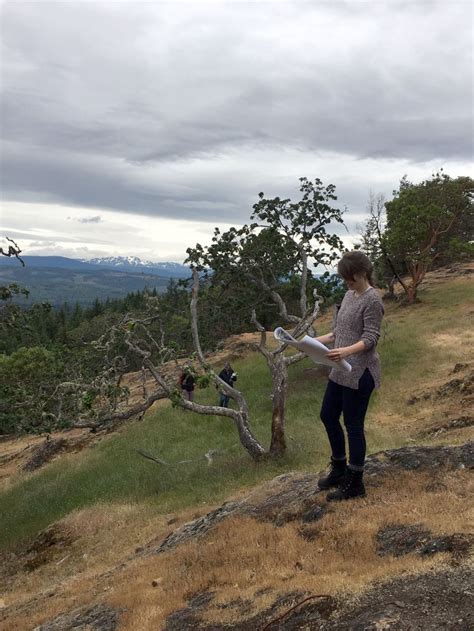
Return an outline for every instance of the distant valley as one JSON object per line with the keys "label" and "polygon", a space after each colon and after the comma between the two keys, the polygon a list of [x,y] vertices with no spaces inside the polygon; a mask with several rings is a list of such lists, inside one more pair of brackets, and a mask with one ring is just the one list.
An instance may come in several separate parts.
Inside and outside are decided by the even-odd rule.
{"label": "distant valley", "polygon": [[165,291],[170,279],[187,278],[190,269],[177,263],[156,263],[144,262],[136,257],[110,257],[88,261],[56,256],[26,256],[22,258],[25,263],[25,268],[15,259],[0,257],[0,285],[14,283],[27,288],[30,293],[28,299],[17,300],[23,304],[31,304],[35,302],[49,302],[57,307],[65,302],[71,303],[92,304],[97,297],[101,300],[124,297],[129,292],[140,291],[147,287],[161,292]]}

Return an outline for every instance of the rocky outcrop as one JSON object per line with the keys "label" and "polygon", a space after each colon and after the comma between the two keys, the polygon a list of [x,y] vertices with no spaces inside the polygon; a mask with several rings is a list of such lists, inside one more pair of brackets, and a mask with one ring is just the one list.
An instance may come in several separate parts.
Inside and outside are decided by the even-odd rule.
{"label": "rocky outcrop", "polygon": [[264,629],[270,631],[369,631],[424,631],[428,629],[450,629],[458,631],[469,631],[473,628],[474,618],[472,599],[473,569],[467,565],[436,572],[428,572],[412,576],[405,576],[375,585],[352,602],[325,596],[311,597],[301,591],[280,595],[270,607],[252,616],[245,615],[246,601],[238,601],[226,604],[242,615],[240,620],[229,624],[208,624],[203,619],[207,609],[222,606],[213,604],[214,594],[210,592],[195,595],[184,608],[175,612],[168,619],[164,631],[248,631],[252,629]]}
{"label": "rocky outcrop", "polygon": [[[317,623],[308,627],[317,631],[375,631],[379,630],[402,631],[424,631],[428,629],[449,629],[459,631],[467,631],[472,629],[474,624],[474,615],[472,605],[472,586],[474,577],[472,567],[460,567],[436,572],[430,572],[410,577],[404,576],[374,587],[366,592],[354,606],[342,606],[334,617],[328,622]],[[296,618],[279,627],[271,626],[271,631],[278,629],[287,631],[305,628]]]}
{"label": "rocky outcrop", "polygon": [[[259,520],[270,521],[278,526],[293,520],[300,519],[307,522],[320,519],[329,508],[322,502],[323,496],[317,487],[318,474],[296,473],[288,473],[279,476],[254,490],[250,495],[241,500],[228,502],[207,514],[184,525],[168,535],[157,547],[148,548],[145,553],[155,552],[160,553],[170,550],[185,542],[202,536],[224,519],[232,515],[249,516]],[[366,472],[369,485],[384,476],[400,470],[425,471],[437,470],[442,467],[449,469],[466,468],[474,468],[474,441],[460,446],[413,446],[379,452],[367,458]]]}
{"label": "rocky outcrop", "polygon": [[41,532],[19,557],[23,565],[23,569],[30,571],[36,570],[40,566],[50,562],[64,554],[72,543],[72,540],[69,534],[63,530],[59,524],[53,524],[45,530]]}
{"label": "rocky outcrop", "polygon": [[41,625],[35,628],[34,631],[114,631],[118,628],[119,612],[103,604],[96,604],[96,605],[79,608],[67,613],[61,614],[52,620]]}
{"label": "rocky outcrop", "polygon": [[448,552],[452,554],[459,560],[468,554],[474,545],[474,534],[456,533],[449,535],[434,535],[421,524],[392,524],[380,530],[376,537],[376,549],[379,556],[391,555],[396,557],[412,553],[424,555],[430,555],[442,552]]}
{"label": "rocky outcrop", "polygon": [[446,421],[442,421],[419,433],[419,437],[437,437],[447,432],[454,430],[470,427],[474,426],[474,415],[464,415],[452,418]]}
{"label": "rocky outcrop", "polygon": [[[269,620],[277,619],[282,610],[288,610],[309,596],[303,592],[289,592],[278,596],[273,604],[267,609],[252,616],[245,616],[249,603],[240,599],[224,605],[213,605],[214,595],[211,591],[194,596],[189,602],[186,607],[173,613],[168,619],[164,631],[247,631],[259,629],[264,629]],[[206,624],[201,621],[201,616],[210,605],[219,608],[224,607],[234,609],[242,615],[242,621],[230,624]],[[307,603],[303,610],[306,615],[310,612],[313,619],[326,620],[336,607],[336,600],[330,597],[322,597]],[[274,630],[287,628],[275,623],[268,628]],[[310,628],[306,627],[286,627],[289,628]]]}
{"label": "rocky outcrop", "polygon": [[52,439],[48,437],[39,445],[34,448],[32,454],[22,468],[25,471],[33,471],[39,468],[43,465],[48,462],[57,454],[65,449],[67,444],[66,440],[62,438]]}
{"label": "rocky outcrop", "polygon": [[474,440],[463,445],[457,446],[413,446],[380,452],[367,459],[366,471],[368,475],[375,474],[384,474],[390,471],[403,470],[419,470],[432,471],[443,467],[447,469],[474,468]]}
{"label": "rocky outcrop", "polygon": [[[474,394],[474,370],[468,370],[466,374],[452,379],[439,386],[436,390],[431,390],[425,391],[411,397],[407,401],[407,405],[413,405],[424,400],[450,398],[457,395],[466,397]],[[454,366],[452,373],[459,373],[467,369],[472,364],[461,364],[459,363]]]}
{"label": "rocky outcrop", "polygon": [[204,516],[187,523],[177,530],[171,533],[164,539],[156,550],[156,552],[164,552],[172,549],[180,544],[192,539],[200,536],[206,533],[214,526],[227,517],[237,512],[241,506],[241,502],[227,502],[217,509],[208,513]]}

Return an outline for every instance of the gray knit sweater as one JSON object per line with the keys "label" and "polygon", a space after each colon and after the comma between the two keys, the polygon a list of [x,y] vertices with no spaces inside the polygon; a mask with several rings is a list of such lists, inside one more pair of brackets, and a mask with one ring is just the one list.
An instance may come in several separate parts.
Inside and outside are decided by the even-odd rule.
{"label": "gray knit sweater", "polygon": [[330,371],[329,379],[335,383],[357,389],[359,380],[367,367],[374,380],[376,389],[380,387],[381,373],[379,354],[375,351],[380,334],[381,323],[384,312],[383,304],[376,290],[371,287],[359,296],[352,290],[347,291],[339,308],[335,311],[333,331],[335,336],[334,348],[350,346],[362,340],[365,346],[365,351],[350,356],[345,359],[353,366],[351,373],[335,368]]}

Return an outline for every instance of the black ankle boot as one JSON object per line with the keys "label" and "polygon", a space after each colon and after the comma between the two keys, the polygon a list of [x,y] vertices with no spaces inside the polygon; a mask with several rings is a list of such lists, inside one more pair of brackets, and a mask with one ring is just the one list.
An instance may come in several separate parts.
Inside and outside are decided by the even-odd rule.
{"label": "black ankle boot", "polygon": [[363,471],[358,471],[348,468],[344,482],[340,485],[338,489],[330,493],[326,496],[327,501],[336,501],[352,499],[353,498],[365,496],[365,488],[362,480],[363,476]]}
{"label": "black ankle boot", "polygon": [[331,458],[328,475],[320,478],[319,477],[318,484],[319,489],[327,489],[333,486],[337,486],[343,482],[345,478],[346,470],[346,459],[340,460],[335,460]]}

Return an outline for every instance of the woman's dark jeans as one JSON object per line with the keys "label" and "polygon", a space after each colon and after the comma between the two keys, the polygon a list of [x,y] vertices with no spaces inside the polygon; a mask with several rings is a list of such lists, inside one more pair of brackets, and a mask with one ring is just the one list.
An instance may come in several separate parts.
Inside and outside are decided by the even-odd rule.
{"label": "woman's dark jeans", "polygon": [[374,388],[374,381],[370,371],[366,369],[359,381],[359,386],[357,390],[337,384],[329,380],[322,404],[320,417],[326,429],[332,451],[332,457],[337,460],[343,460],[346,456],[344,432],[339,420],[342,411],[348,439],[349,451],[349,465],[355,470],[363,470],[366,450],[366,443],[364,431],[364,421],[371,394]]}

